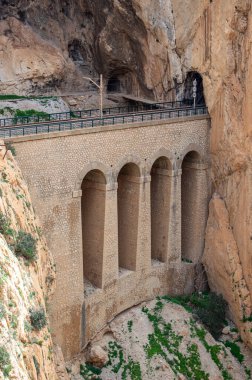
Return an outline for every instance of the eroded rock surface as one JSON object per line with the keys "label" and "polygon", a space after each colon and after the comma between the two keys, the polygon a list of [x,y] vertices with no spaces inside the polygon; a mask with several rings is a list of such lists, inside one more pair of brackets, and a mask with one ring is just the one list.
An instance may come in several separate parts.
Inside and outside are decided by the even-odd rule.
{"label": "eroded rock surface", "polygon": [[[0,157],[1,183],[0,214],[1,215],[0,254],[0,345],[1,354],[0,380],[11,379],[26,380],[30,379],[53,380],[57,379],[55,367],[52,342],[48,323],[39,330],[34,329],[31,323],[30,310],[46,310],[46,300],[53,290],[55,274],[52,260],[45,242],[41,235],[41,231],[33,210],[29,193],[20,171],[10,151],[5,155],[5,148],[1,146]],[[13,252],[13,233],[21,230],[30,233],[37,240],[37,260],[29,264],[22,257],[18,258]],[[9,354],[9,359],[3,363],[3,349]],[[10,225],[4,224],[3,216],[9,221]]]}

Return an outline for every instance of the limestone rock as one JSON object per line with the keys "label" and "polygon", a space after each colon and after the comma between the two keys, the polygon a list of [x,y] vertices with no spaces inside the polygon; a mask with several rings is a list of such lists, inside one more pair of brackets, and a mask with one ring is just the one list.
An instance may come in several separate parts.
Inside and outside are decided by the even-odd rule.
{"label": "limestone rock", "polygon": [[225,326],[222,331],[222,334],[227,335],[230,333],[230,326]]}
{"label": "limestone rock", "polygon": [[227,301],[230,307],[231,313],[234,320],[239,329],[243,340],[252,347],[251,323],[249,321],[244,323],[242,321],[246,316],[250,316],[251,312],[251,300],[248,288],[244,276],[242,265],[240,260],[238,248],[230,225],[228,212],[224,202],[219,195],[215,193],[210,203],[208,225],[207,223],[205,249],[203,259],[211,289],[217,293],[221,293]]}
{"label": "limestone rock", "polygon": [[89,356],[88,361],[98,367],[102,367],[107,363],[108,359],[108,355],[106,351],[100,346],[99,345],[95,345],[91,347]]}

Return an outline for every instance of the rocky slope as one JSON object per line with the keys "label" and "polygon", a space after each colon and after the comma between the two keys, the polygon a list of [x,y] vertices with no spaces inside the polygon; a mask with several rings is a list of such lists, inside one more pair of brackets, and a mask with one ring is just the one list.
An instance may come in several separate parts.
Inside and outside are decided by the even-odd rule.
{"label": "rocky slope", "polygon": [[[55,275],[52,261],[45,242],[41,235],[41,230],[34,214],[28,190],[20,171],[10,151],[6,154],[5,148],[1,145],[0,158],[0,168],[1,172],[0,185],[0,297],[0,380],[12,379],[21,380],[35,379],[52,380],[56,379],[55,365],[52,342],[48,323],[45,319],[46,302],[53,288]],[[36,248],[36,257],[32,260],[28,259],[33,247],[28,236],[32,236],[35,240]],[[21,235],[26,237],[20,246]],[[19,249],[16,247],[19,240]],[[24,253],[27,258],[22,257]]]}
{"label": "rocky slope", "polygon": [[[215,340],[200,323],[195,320],[192,314],[179,305],[171,302],[166,296],[135,307],[121,314],[105,328],[86,350],[86,365],[80,357],[81,368],[80,375],[78,365],[68,366],[72,380],[89,380],[93,379],[112,380],[122,379],[135,380],[151,380],[155,379],[164,380],[184,380],[188,379],[203,380],[219,380],[223,379],[230,380],[245,380],[251,378],[251,355],[245,351],[234,328],[225,327],[223,331],[227,334],[222,336],[222,342]],[[234,355],[230,352],[230,346]]]}

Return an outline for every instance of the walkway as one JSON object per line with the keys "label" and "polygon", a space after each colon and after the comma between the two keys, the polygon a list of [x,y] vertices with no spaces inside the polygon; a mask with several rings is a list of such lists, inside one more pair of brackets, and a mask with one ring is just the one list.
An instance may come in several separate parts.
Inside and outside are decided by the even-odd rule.
{"label": "walkway", "polygon": [[99,109],[89,110],[75,111],[53,114],[49,114],[46,121],[44,117],[38,116],[4,119],[0,119],[0,138],[10,138],[20,136],[54,132],[96,127],[100,126],[111,125],[139,123],[148,121],[169,119],[183,117],[193,117],[199,115],[208,115],[207,107],[203,105],[195,108],[186,105],[180,102],[165,102],[148,105],[128,106],[124,107],[104,108],[104,118],[97,117]]}

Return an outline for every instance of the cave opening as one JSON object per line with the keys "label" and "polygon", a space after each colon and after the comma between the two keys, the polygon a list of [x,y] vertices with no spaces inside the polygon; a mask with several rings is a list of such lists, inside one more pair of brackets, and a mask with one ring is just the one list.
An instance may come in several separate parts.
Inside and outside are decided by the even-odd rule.
{"label": "cave opening", "polygon": [[68,46],[69,57],[75,62],[80,63],[84,63],[85,59],[85,54],[83,46],[80,40],[73,40]]}
{"label": "cave opening", "polygon": [[119,78],[115,76],[113,76],[109,78],[107,85],[107,92],[111,93],[116,92],[120,92],[121,90],[121,83]]}
{"label": "cave opening", "polygon": [[[195,82],[196,84],[196,95],[195,104],[198,105],[205,105],[205,101],[203,83],[202,77],[198,72],[194,71],[187,72],[187,76],[185,81],[184,92],[184,98],[183,100],[186,105],[192,105],[194,101],[193,94],[193,86]],[[196,82],[193,81],[197,80],[196,81]]]}

